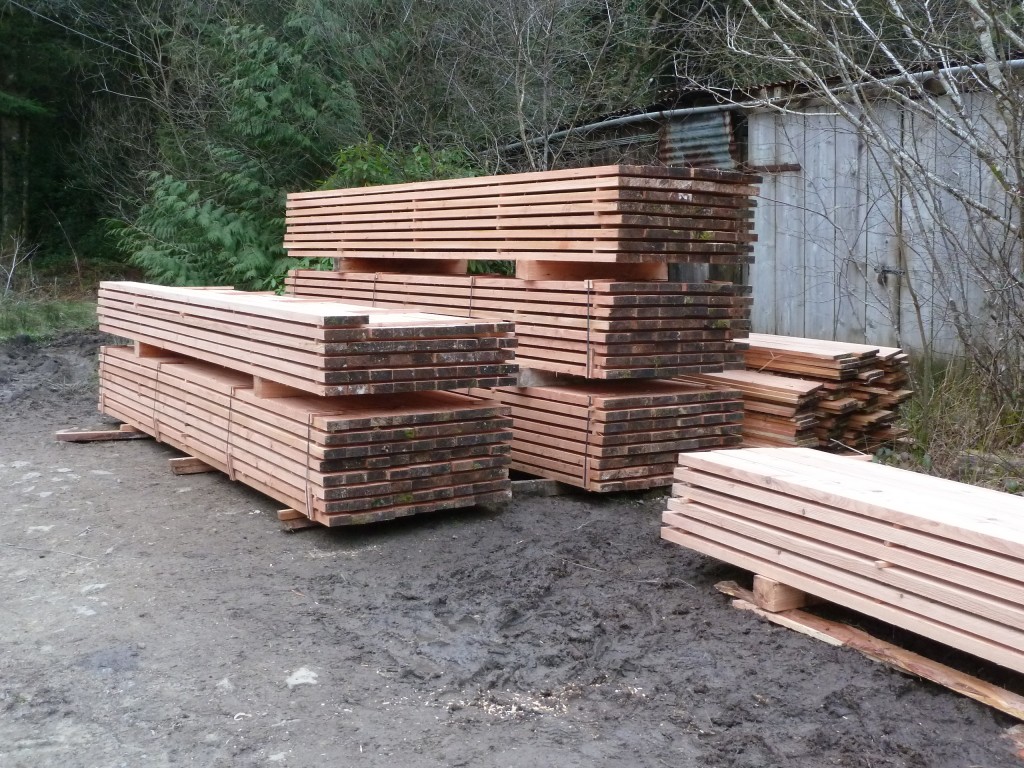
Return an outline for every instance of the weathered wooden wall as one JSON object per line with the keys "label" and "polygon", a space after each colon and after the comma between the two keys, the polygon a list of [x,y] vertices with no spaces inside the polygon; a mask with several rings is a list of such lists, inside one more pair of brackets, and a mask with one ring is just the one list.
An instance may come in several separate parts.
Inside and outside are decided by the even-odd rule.
{"label": "weathered wooden wall", "polygon": [[[950,319],[955,308],[983,317],[986,297],[976,277],[978,268],[967,212],[952,196],[923,194],[923,186],[900,182],[886,156],[859,138],[855,127],[824,105],[795,112],[761,111],[748,115],[748,163],[766,168],[756,218],[758,241],[750,277],[754,298],[753,323],[755,331],[922,349],[943,353],[955,352],[958,342]],[[994,179],[964,142],[937,128],[932,121],[886,103],[872,105],[873,114],[906,149],[922,160],[932,174],[950,180],[968,193],[1005,206]],[[967,120],[973,131],[994,122],[992,104],[982,95],[966,95]]]}

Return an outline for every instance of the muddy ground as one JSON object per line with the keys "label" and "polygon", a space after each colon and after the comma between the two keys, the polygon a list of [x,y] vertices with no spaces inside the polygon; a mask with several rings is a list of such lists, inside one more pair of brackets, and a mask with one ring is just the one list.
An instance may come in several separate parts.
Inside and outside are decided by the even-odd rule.
{"label": "muddy ground", "polygon": [[1006,730],[1015,723],[981,705],[733,609],[712,585],[743,574],[658,540],[660,498],[625,495],[518,499],[504,511],[468,510],[355,530],[282,532],[273,513],[280,506],[219,474],[173,476],[166,465],[172,451],[149,440],[86,444],[57,444],[54,430],[103,424],[95,409],[94,355],[99,335],[79,335],[45,345],[12,341],[0,347],[0,767],[150,766],[595,766],[871,766],[1020,766]]}

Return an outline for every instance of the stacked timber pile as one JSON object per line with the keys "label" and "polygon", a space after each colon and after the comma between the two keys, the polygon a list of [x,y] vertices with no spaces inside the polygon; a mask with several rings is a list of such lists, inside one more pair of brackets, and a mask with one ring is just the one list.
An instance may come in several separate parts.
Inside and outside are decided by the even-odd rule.
{"label": "stacked timber pile", "polygon": [[441,315],[391,312],[338,303],[254,294],[226,289],[173,288],[132,282],[105,282],[100,285],[98,315],[101,330],[318,395],[374,394],[513,384],[515,366],[509,363],[515,341],[510,323],[465,320]]}
{"label": "stacked timber pile", "polygon": [[285,281],[293,295],[329,297],[366,306],[409,309],[478,318],[497,318],[515,323],[516,361],[520,366],[596,379],[665,377],[742,367],[742,356],[733,343],[734,336],[748,330],[750,300],[745,287],[726,283],[691,284],[665,281],[567,280],[531,280],[481,275],[422,275],[294,270]]}
{"label": "stacked timber pile", "polygon": [[101,330],[135,340],[135,347],[106,347],[101,352],[99,409],[274,498],[308,519],[326,525],[348,525],[507,499],[511,495],[508,471],[511,433],[507,407],[445,390],[513,383],[511,324],[418,313],[390,312],[319,300],[248,294],[226,289],[167,288],[134,283],[102,283],[98,311]]}
{"label": "stacked timber pile", "polygon": [[285,247],[295,257],[397,258],[414,260],[489,259],[599,263],[694,262],[732,264],[748,260],[753,240],[750,212],[758,178],[728,171],[635,166],[600,167],[300,193],[288,195]]}
{"label": "stacked timber pile", "polygon": [[1024,670],[1024,498],[894,468],[797,448],[769,448],[681,455],[676,485],[663,518],[662,538],[789,586],[906,629],[1019,672]]}
{"label": "stacked timber pile", "polygon": [[[516,362],[528,370],[521,381],[533,386],[495,385],[490,391],[470,390],[510,405],[513,419],[512,467],[592,490],[608,491],[668,485],[677,451],[729,446],[738,441],[739,393],[729,386],[684,385],[663,381],[672,376],[742,368],[732,337],[749,329],[749,298],[745,289],[730,284],[667,282],[667,263],[738,264],[750,261],[755,176],[701,169],[612,166],[561,171],[294,194],[288,199],[286,247],[294,257],[334,257],[335,272],[294,271],[286,282],[292,295],[336,298],[373,307],[426,311],[515,322],[517,339]],[[510,260],[516,263],[516,278],[467,275],[467,259]]]}
{"label": "stacked timber pile", "polygon": [[820,382],[824,394],[817,400],[815,432],[820,447],[828,449],[851,448],[870,452],[905,435],[907,430],[895,427],[898,406],[913,394],[909,388],[908,357],[901,349],[763,334],[750,334],[748,338],[737,339],[735,343],[744,348],[745,365],[749,370]]}
{"label": "stacked timber pile", "polygon": [[822,383],[750,370],[737,370],[693,376],[679,377],[678,381],[695,385],[732,387],[742,393],[743,403],[742,435],[744,447],[761,447],[789,445],[796,447],[815,447],[819,444],[816,430],[819,420],[817,409],[825,391]]}
{"label": "stacked timber pile", "polygon": [[514,425],[512,469],[560,480],[589,490],[603,492],[633,490],[670,485],[679,452],[738,446],[743,415],[739,392],[660,380],[641,382],[595,382],[471,391],[479,397],[490,397],[510,407]]}

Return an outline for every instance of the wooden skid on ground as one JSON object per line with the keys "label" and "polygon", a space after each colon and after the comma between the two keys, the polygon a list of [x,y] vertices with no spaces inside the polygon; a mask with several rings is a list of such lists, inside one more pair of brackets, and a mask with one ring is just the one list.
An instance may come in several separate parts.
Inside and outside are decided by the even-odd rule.
{"label": "wooden skid on ground", "polygon": [[516,344],[515,361],[523,367],[600,379],[662,378],[742,366],[742,358],[731,339],[749,327],[750,298],[745,287],[724,283],[691,284],[659,281],[583,280],[528,280],[491,276],[332,272],[294,269],[285,281],[291,295],[336,299],[372,307],[447,313],[466,317],[500,319],[515,323]]}
{"label": "wooden skid on ground", "polygon": [[504,500],[510,496],[508,475],[510,427],[507,410],[492,402],[453,393],[437,392],[412,393],[397,397],[375,395],[322,398],[303,394],[269,399],[255,396],[252,377],[201,362],[174,357],[137,357],[130,347],[105,347],[100,356],[100,409],[171,445],[325,525],[351,525],[425,512]]}
{"label": "wooden skid on ground", "polygon": [[733,598],[733,607],[753,613],[766,620],[837,647],[845,647],[856,651],[879,663],[908,674],[925,679],[1024,721],[1024,697],[965,673],[875,637],[858,628],[828,620],[797,609],[774,611],[760,607],[755,594],[733,582],[720,582],[715,588]]}
{"label": "wooden skid on ground", "polygon": [[114,429],[86,430],[62,430],[55,433],[55,437],[58,441],[67,442],[95,442],[149,438],[149,435],[134,428],[129,425],[121,425],[120,428]]}
{"label": "wooden skid on ground", "polygon": [[802,448],[765,448],[680,455],[672,497],[663,516],[663,538],[1015,670],[1024,672],[1024,498]]}
{"label": "wooden skid on ground", "polygon": [[173,288],[126,282],[103,282],[100,287],[98,309],[99,329],[143,343],[146,350],[164,350],[202,360],[315,395],[378,394],[514,384],[512,323],[471,319],[416,312],[399,312],[307,298],[262,295],[228,290]]}
{"label": "wooden skid on ground", "polygon": [[291,256],[402,259],[517,259],[597,263],[698,262],[741,263],[748,261],[754,237],[751,220],[758,177],[730,172],[636,166],[608,166],[602,167],[289,194],[287,205],[285,247]]}

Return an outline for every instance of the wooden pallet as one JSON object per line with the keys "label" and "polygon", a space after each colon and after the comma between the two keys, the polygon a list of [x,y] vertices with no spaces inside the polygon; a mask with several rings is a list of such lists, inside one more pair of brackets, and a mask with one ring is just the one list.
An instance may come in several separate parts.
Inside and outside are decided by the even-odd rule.
{"label": "wooden pallet", "polygon": [[285,247],[295,257],[385,258],[410,260],[497,259],[636,263],[657,262],[748,263],[753,242],[752,211],[758,177],[726,171],[635,166],[600,167],[289,194],[287,205]]}
{"label": "wooden pallet", "polygon": [[741,400],[737,391],[690,386],[663,380],[631,382],[583,382],[490,390],[474,390],[470,393],[482,397],[489,396],[512,409],[513,432],[511,468],[592,491],[605,492],[645,489],[670,485],[679,452],[724,447],[740,443]]}
{"label": "wooden pallet", "polygon": [[673,495],[663,516],[663,538],[1020,672],[1024,671],[1024,498],[871,463],[856,461],[803,448],[769,448],[680,455]]}
{"label": "wooden pallet", "polygon": [[300,391],[322,396],[408,392],[515,383],[515,366],[510,363],[515,342],[511,323],[369,308],[307,298],[254,294],[224,289],[171,288],[131,282],[103,282],[99,292],[98,315],[101,330],[163,350],[199,359]]}
{"label": "wooden pallet", "polygon": [[671,282],[595,280],[527,280],[489,276],[333,272],[298,270],[291,272],[285,282],[291,295],[337,299],[366,306],[438,312],[467,317],[500,319],[515,323],[517,364],[524,367],[598,379],[664,378],[689,373],[718,371],[742,365],[741,355],[732,344],[733,336],[748,329],[750,300],[745,288],[726,283],[691,284]]}
{"label": "wooden pallet", "polygon": [[507,410],[492,402],[448,392],[328,397],[289,394],[279,397],[259,397],[251,376],[197,361],[174,357],[140,357],[129,347],[104,347],[100,357],[100,409],[277,500],[317,522],[331,526],[363,523],[426,512],[500,501],[510,497],[508,474],[510,427]]}

